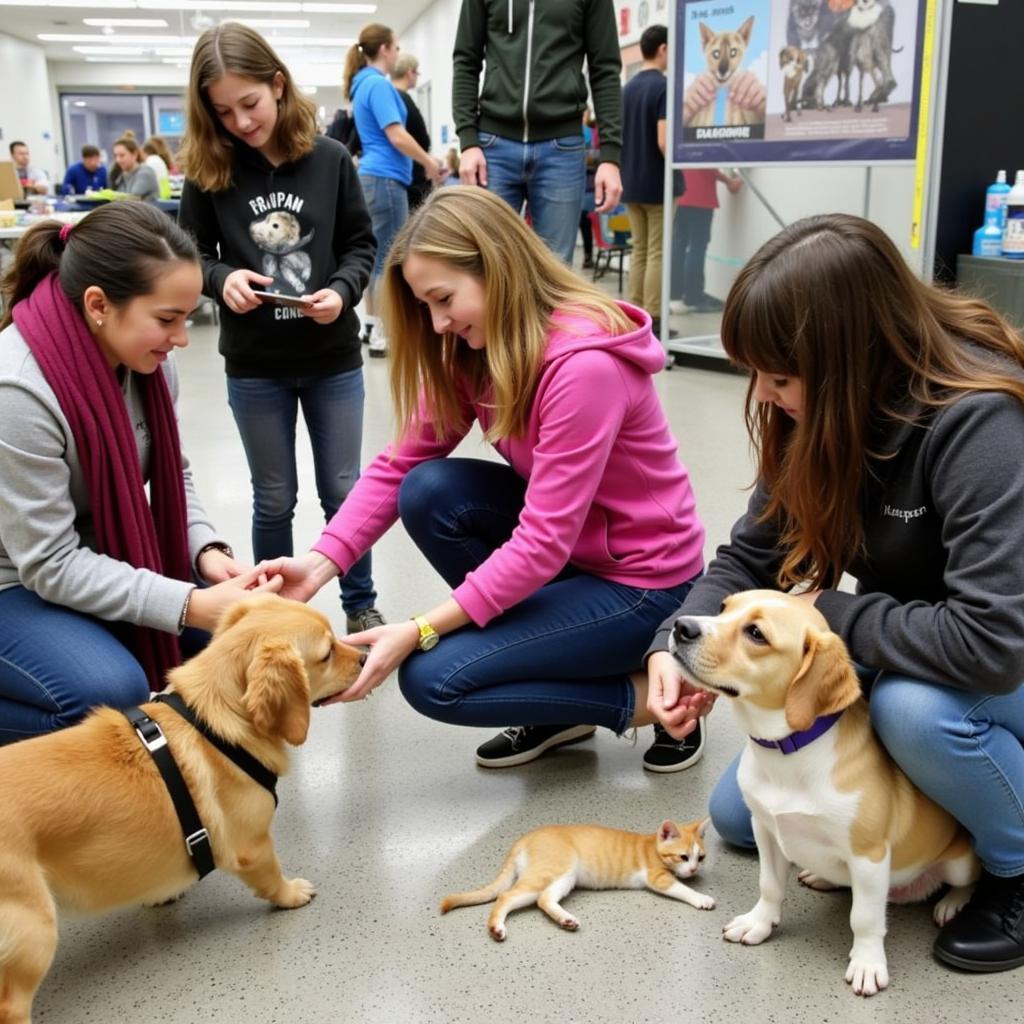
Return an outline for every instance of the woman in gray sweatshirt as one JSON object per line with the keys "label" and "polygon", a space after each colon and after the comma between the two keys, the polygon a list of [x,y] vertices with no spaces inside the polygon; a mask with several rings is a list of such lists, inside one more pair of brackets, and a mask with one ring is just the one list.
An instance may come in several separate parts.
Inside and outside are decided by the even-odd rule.
{"label": "woman in gray sweatshirt", "polygon": [[7,314],[0,326],[0,654],[0,744],[71,725],[95,705],[131,706],[163,686],[163,671],[200,647],[223,609],[257,581],[255,573],[237,562],[210,522],[195,493],[188,462],[180,448],[174,405],[178,387],[171,351],[187,344],[184,321],[200,297],[201,273],[193,241],[160,211],[143,203],[113,203],[93,211],[75,227],[44,220],[26,233],[2,285]]}
{"label": "woman in gray sweatshirt", "polygon": [[153,200],[159,198],[159,183],[155,170],[144,162],[145,154],[133,137],[123,136],[114,142],[113,151],[115,162],[122,173],[118,187],[119,191],[134,195],[144,200]]}

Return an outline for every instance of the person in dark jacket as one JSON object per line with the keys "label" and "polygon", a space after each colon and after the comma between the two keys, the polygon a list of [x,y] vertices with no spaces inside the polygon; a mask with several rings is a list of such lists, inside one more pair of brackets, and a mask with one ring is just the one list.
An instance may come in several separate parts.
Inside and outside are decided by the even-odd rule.
{"label": "person in dark jacket", "polygon": [[[677,612],[663,624],[648,654],[649,708],[673,735],[684,736],[708,706],[706,694],[683,682],[668,649],[676,616],[717,613],[726,595],[753,588],[792,589],[814,604],[848,648],[868,695],[872,724],[888,752],[913,783],[966,827],[985,871],[969,904],[939,932],[934,948],[938,958],[963,970],[994,971],[1024,965],[1024,564],[1019,520],[1024,494],[1020,439],[1024,434],[1024,339],[985,302],[922,284],[881,229],[862,218],[834,213],[797,221],[765,244],[740,271],[725,305],[720,336],[730,359],[752,372],[746,421],[759,456],[759,480],[746,513]],[[712,822],[727,841],[753,846],[751,817],[738,788],[735,761],[718,783],[709,803]],[[838,587],[845,571],[857,580],[856,593]],[[748,638],[753,646],[772,641],[755,630]]]}
{"label": "person in dark jacket", "polygon": [[[409,53],[401,53],[390,76],[392,83],[398,91],[407,109],[406,130],[426,153],[430,151],[431,139],[421,112],[410,94],[410,89],[415,88],[419,77],[419,60]],[[424,200],[429,193],[431,185],[421,164],[413,162],[412,180],[407,189],[409,209],[410,213]]]}
{"label": "person in dark jacket", "polygon": [[88,192],[107,188],[107,170],[102,164],[102,157],[99,148],[91,144],[85,144],[81,150],[81,160],[68,168],[63,181],[61,192],[65,195],[82,195]]}
{"label": "person in dark jacket", "polygon": [[[296,418],[301,405],[312,444],[317,487],[324,516],[331,519],[359,476],[364,396],[358,319],[354,310],[368,281],[375,254],[375,242],[365,201],[349,154],[340,143],[317,134],[315,109],[296,87],[285,66],[262,37],[247,26],[229,22],[202,33],[194,51],[182,167],[186,176],[179,221],[195,237],[203,264],[204,292],[221,304],[220,352],[225,356],[229,401],[245,447],[254,489],[252,536],[256,560],[292,554],[292,524],[298,489],[295,448]],[[340,580],[349,633],[383,622],[377,609],[368,553]],[[274,293],[269,300],[255,292]]]}
{"label": "person in dark jacket", "polygon": [[[622,140],[621,58],[612,0],[463,0],[453,54],[453,113],[461,149],[460,177],[464,183],[482,185],[507,200],[518,212],[527,201],[535,229],[566,263],[571,262],[583,199],[585,179],[585,149],[581,120],[588,92],[582,71],[584,59],[601,137],[601,151],[595,177],[596,212],[608,212],[618,205],[622,190],[618,165]],[[482,88],[480,77],[487,62]]]}

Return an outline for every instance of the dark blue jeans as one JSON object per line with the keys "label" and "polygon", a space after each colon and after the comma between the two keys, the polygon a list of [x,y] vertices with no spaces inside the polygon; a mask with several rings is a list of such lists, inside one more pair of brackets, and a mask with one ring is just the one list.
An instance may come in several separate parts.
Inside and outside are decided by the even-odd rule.
{"label": "dark blue jeans", "polygon": [[676,206],[674,215],[672,245],[672,260],[670,297],[674,300],[682,300],[687,306],[699,305],[705,294],[705,261],[710,239],[714,210],[694,207]]}
{"label": "dark blue jeans", "polygon": [[[628,674],[641,668],[641,659],[661,622],[678,608],[693,581],[662,590],[638,588],[587,575],[569,566],[554,580],[482,628],[471,624],[444,637],[432,651],[413,653],[398,671],[402,693],[414,708],[429,717],[452,724],[502,727],[511,725],[598,724],[620,733],[627,729],[634,713],[634,690]],[[420,464],[404,479],[399,496],[399,512],[406,530],[449,586],[455,587],[510,537],[517,525],[525,494],[525,483],[511,468],[501,463],[449,458]]]}
{"label": "dark blue jeans", "polygon": [[[149,700],[150,688],[143,669],[131,652],[114,636],[108,623],[44,600],[25,587],[17,586],[0,591],[0,744],[48,733],[80,721],[92,708],[103,704],[123,709]],[[187,658],[198,652],[210,640],[207,632],[190,629],[181,637],[183,657]]]}
{"label": "dark blue jeans", "polygon": [[[293,555],[292,522],[298,496],[298,476],[295,451],[297,415],[300,404],[311,441],[316,487],[326,521],[331,519],[358,479],[360,466],[364,395],[362,368],[326,377],[273,378],[228,378],[228,398],[247,457],[253,489],[252,545],[255,561]],[[375,604],[376,597],[371,574],[371,554],[361,557],[340,581],[342,606],[349,615]]]}

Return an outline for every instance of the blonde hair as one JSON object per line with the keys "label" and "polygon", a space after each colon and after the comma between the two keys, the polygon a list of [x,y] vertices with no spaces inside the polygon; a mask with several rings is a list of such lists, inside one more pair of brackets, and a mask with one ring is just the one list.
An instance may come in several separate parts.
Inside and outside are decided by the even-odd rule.
{"label": "blonde hair", "polygon": [[415,56],[409,53],[402,53],[398,58],[390,77],[394,80],[401,79],[411,71],[417,71],[419,67],[419,61]]}
{"label": "blonde hair", "polygon": [[[436,191],[412,215],[394,241],[386,261],[382,284],[382,313],[388,331],[391,386],[399,438],[428,425],[442,439],[466,428],[459,401],[465,386],[472,400],[486,402],[495,413],[486,435],[489,441],[523,435],[544,359],[552,313],[570,311],[588,318],[613,335],[636,330],[636,325],[613,300],[570,270],[502,199],[475,185]],[[417,300],[401,272],[405,260],[413,255],[442,261],[481,280],[485,291],[485,347],[474,351],[452,332],[437,336],[427,308]],[[427,423],[419,423],[419,399],[422,390]]]}
{"label": "blonde hair", "polygon": [[209,100],[208,88],[228,72],[272,87],[280,74],[283,82],[275,129],[275,143],[285,162],[294,162],[312,151],[318,131],[315,105],[298,90],[287,68],[264,38],[254,30],[237,22],[228,22],[203,32],[193,52],[186,106],[186,132],[179,156],[181,168],[185,175],[205,191],[221,191],[231,187],[235,141],[221,123]]}
{"label": "blonde hair", "polygon": [[370,23],[361,30],[357,42],[347,51],[343,76],[343,90],[345,99],[350,99],[352,80],[358,72],[376,58],[382,46],[394,44],[394,34],[391,28],[378,23]]}

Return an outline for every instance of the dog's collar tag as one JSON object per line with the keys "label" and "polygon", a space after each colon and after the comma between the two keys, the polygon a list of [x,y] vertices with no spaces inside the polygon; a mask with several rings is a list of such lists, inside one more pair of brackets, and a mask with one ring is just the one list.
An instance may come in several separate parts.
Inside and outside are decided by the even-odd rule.
{"label": "dog's collar tag", "polygon": [[818,717],[809,729],[791,734],[778,740],[771,740],[750,736],[751,740],[761,746],[771,749],[777,749],[783,754],[792,754],[805,747],[824,734],[838,721],[841,716],[842,712],[837,712],[832,714]]}

